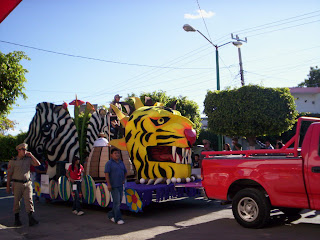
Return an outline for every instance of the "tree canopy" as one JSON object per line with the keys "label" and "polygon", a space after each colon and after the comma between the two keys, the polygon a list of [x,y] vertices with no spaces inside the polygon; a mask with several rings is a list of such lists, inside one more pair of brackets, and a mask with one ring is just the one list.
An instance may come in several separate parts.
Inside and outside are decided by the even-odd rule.
{"label": "tree canopy", "polygon": [[298,83],[298,87],[320,87],[320,68],[319,70],[318,66],[314,66],[316,67],[310,67],[310,71],[308,75],[308,78],[304,80],[305,81],[299,84]]}
{"label": "tree canopy", "polygon": [[256,136],[271,135],[278,135],[292,128],[296,120],[297,113],[294,99],[288,88],[268,88],[252,85],[248,85],[234,90],[216,91],[208,91],[204,103],[205,108],[204,111],[208,118],[208,126],[214,133],[229,136],[245,136],[248,138],[255,138]]}
{"label": "tree canopy", "polygon": [[27,80],[26,81],[25,75],[28,71],[20,64],[21,59],[31,60],[24,53],[20,51],[16,51],[6,54],[5,54],[0,51],[0,130],[8,130],[8,127],[11,128],[14,126],[14,122],[10,120],[6,117],[12,109],[13,104],[15,104],[18,97],[23,97],[23,99],[28,98],[24,92],[24,84]]}
{"label": "tree canopy", "polygon": [[[199,107],[197,103],[191,100],[188,100],[187,97],[183,96],[179,96],[177,97],[173,96],[169,96],[163,91],[159,91],[157,92],[155,91],[151,93],[143,93],[139,96],[142,102],[144,103],[145,101],[145,97],[149,97],[151,98],[153,102],[160,102],[164,104],[165,106],[169,107],[173,104],[172,103],[176,101],[176,110],[180,112],[182,116],[183,116],[191,120],[194,124],[194,128],[197,132],[197,134],[199,134],[201,127],[201,120]],[[135,94],[130,94],[127,98],[131,97],[136,96]]]}

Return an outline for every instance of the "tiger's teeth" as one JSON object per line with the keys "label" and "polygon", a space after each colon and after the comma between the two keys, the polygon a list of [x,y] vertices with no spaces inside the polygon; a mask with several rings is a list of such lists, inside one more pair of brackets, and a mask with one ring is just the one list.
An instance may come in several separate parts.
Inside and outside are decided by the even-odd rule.
{"label": "tiger's teeth", "polygon": [[150,179],[147,184],[148,185],[150,185],[154,183],[154,179]]}
{"label": "tiger's teeth", "polygon": [[182,164],[186,164],[186,157],[185,159],[186,149],[184,148],[182,148]]}
{"label": "tiger's teeth", "polygon": [[156,185],[162,182],[163,180],[162,176],[161,178],[157,178],[154,183],[154,185]]}
{"label": "tiger's teeth", "polygon": [[174,160],[176,160],[175,155],[176,157],[176,146],[172,146],[172,155]]}
{"label": "tiger's teeth", "polygon": [[176,152],[176,158],[175,156],[176,162],[176,163],[180,163],[178,164],[182,163],[180,162],[180,158],[178,154]]}
{"label": "tiger's teeth", "polygon": [[171,182],[171,179],[169,177],[166,181],[166,182],[168,186]]}
{"label": "tiger's teeth", "polygon": [[191,164],[192,164],[191,153],[191,149],[189,149],[187,157],[188,159],[188,163]]}

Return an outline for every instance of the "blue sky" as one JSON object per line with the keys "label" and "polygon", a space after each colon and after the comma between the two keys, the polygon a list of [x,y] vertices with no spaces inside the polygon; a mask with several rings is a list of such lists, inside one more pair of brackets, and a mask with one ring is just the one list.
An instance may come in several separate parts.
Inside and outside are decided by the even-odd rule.
{"label": "blue sky", "polygon": [[[15,131],[9,132],[14,135],[20,131],[26,131],[35,111],[36,104],[45,101],[61,105],[64,101],[71,102],[77,93],[79,99],[100,105],[108,105],[116,93],[125,97],[129,94],[164,90],[171,96],[186,96],[197,103],[203,112],[203,103],[207,90],[216,90],[215,49],[197,32],[186,32],[181,28],[185,24],[189,24],[200,31],[218,45],[231,41],[230,33],[238,34],[240,38],[248,37],[248,42],[243,44],[241,49],[244,72],[245,84],[257,84],[267,87],[295,87],[307,77],[310,67],[319,65],[320,55],[320,4],[318,0],[264,1],[242,0],[243,1],[183,0],[135,0],[96,0],[92,1],[78,0],[50,0],[44,1],[24,0],[17,7],[0,25],[0,51],[7,53],[13,51],[24,51],[32,60],[21,62],[28,71],[26,87],[27,100],[19,99],[9,118],[18,122]],[[221,89],[241,86],[240,82],[238,52],[235,46],[229,44],[219,49],[220,59],[220,75]],[[70,111],[73,112],[73,107],[69,106]],[[40,51],[32,48],[47,50]],[[47,51],[62,53],[55,54]]]}

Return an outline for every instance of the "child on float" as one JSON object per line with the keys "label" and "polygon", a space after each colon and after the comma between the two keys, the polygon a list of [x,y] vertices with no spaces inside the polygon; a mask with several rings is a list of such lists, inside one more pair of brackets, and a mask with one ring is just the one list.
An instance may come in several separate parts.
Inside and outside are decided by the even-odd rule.
{"label": "child on float", "polygon": [[83,166],[80,163],[80,161],[79,157],[75,156],[72,161],[72,164],[70,165],[66,174],[68,178],[72,185],[72,194],[74,201],[73,200],[73,205],[72,212],[77,215],[80,216],[84,214],[83,210],[82,212],[80,200],[82,198],[81,183],[84,170]]}

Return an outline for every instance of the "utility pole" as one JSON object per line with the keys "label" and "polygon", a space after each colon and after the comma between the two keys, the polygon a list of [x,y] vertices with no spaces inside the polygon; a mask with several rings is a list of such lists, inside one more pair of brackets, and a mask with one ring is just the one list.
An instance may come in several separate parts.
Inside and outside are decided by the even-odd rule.
{"label": "utility pole", "polygon": [[236,34],[235,38],[231,32],[231,38],[236,41],[232,43],[238,48],[239,62],[240,68],[241,84],[243,87],[244,85],[244,78],[243,69],[241,53],[240,47],[242,46],[242,42],[248,43],[247,42],[247,38],[246,36],[244,40],[239,38],[238,34],[237,36]]}

